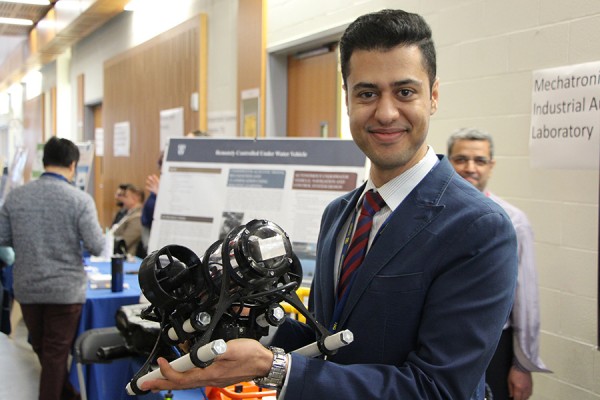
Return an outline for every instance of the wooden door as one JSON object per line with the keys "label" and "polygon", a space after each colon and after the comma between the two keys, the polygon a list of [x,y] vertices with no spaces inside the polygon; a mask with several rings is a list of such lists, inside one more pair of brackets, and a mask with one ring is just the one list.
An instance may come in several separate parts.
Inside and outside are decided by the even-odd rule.
{"label": "wooden door", "polygon": [[[102,156],[98,156],[98,149],[96,149],[94,157],[94,198],[98,214],[99,222],[102,227],[110,227],[111,222],[110,213],[105,210],[104,197],[104,189],[105,191],[103,173],[104,169]],[[94,143],[99,143],[98,138],[96,136],[98,128],[102,129],[102,105],[100,104],[92,107],[94,128]],[[101,149],[100,153],[103,154],[104,149]],[[103,139],[99,141],[103,144]]]}
{"label": "wooden door", "polygon": [[292,55],[288,57],[288,72],[287,135],[291,137],[339,137],[338,125],[340,109],[339,93],[341,89],[338,78],[338,68],[337,45],[331,45],[321,51],[304,52],[301,56]]}

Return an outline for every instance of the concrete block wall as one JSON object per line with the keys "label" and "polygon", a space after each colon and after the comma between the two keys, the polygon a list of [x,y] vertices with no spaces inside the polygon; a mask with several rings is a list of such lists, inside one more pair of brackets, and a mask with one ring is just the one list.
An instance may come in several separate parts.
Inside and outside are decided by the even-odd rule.
{"label": "concrete block wall", "polygon": [[533,70],[562,66],[600,60],[600,1],[596,0],[419,0],[394,1],[374,0],[268,0],[268,47],[277,46],[349,23],[360,14],[384,8],[400,8],[422,14],[432,27],[438,51],[438,72],[441,82],[439,112],[433,117],[428,140],[438,153],[446,153],[446,139],[458,127],[476,126],[489,131],[495,138],[497,164],[489,185],[492,191],[524,210],[528,215],[536,235],[536,253],[539,278],[542,330],[540,355],[554,374],[534,374],[534,400],[600,400],[600,353],[598,349],[598,270],[599,172],[594,170],[534,169],[530,167],[529,146],[530,114]]}

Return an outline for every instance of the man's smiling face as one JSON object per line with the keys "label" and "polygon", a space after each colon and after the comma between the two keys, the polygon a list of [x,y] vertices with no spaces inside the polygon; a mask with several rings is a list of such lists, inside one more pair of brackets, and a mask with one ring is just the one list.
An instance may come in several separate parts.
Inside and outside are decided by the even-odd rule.
{"label": "man's smiling face", "polygon": [[427,150],[426,139],[429,126],[429,118],[437,110],[438,90],[438,80],[431,85],[423,61],[421,52],[417,46],[398,46],[386,51],[375,50],[371,51],[357,50],[351,55],[347,80],[346,95],[351,132],[354,140],[371,161],[371,176],[378,187],[413,166],[424,156]]}

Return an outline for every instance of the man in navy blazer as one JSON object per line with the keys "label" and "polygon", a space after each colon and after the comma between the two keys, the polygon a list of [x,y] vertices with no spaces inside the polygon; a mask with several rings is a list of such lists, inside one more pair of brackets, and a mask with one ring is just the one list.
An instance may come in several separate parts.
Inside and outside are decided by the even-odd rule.
{"label": "man in navy blazer", "polygon": [[[142,384],[143,389],[164,389],[226,385],[259,377],[275,383],[285,400],[332,399],[450,399],[454,400],[483,399],[483,377],[511,308],[517,273],[516,240],[512,224],[502,209],[457,175],[445,157],[437,156],[426,142],[430,116],[437,110],[439,89],[431,30],[421,16],[398,10],[385,10],[360,17],[347,28],[340,42],[340,57],[352,137],[371,162],[369,180],[361,187],[332,202],[323,213],[310,302],[317,320],[334,331],[350,329],[355,341],[327,359],[309,358],[295,354],[281,355],[315,341],[313,330],[295,320],[288,320],[279,328],[272,344],[285,350],[265,349],[255,340],[239,339],[228,342],[227,352],[207,368],[176,372],[162,359],[159,363],[165,379]],[[374,216],[365,259],[356,271],[342,301],[338,300],[338,282],[348,240],[352,237],[355,218],[365,193],[370,190],[377,191],[386,203]]]}
{"label": "man in navy blazer", "polygon": [[[466,182],[454,173],[446,158],[442,158],[394,211],[369,251],[350,291],[348,299],[339,319],[337,330],[348,329],[354,333],[354,342],[342,348],[326,361],[292,355],[292,367],[284,399],[483,399],[481,392],[483,374],[492,356],[511,303],[507,297],[513,293],[515,274],[514,236],[502,211],[472,191]],[[336,240],[364,190],[364,186],[331,203],[323,216],[317,259],[317,268],[311,293],[316,319],[331,327],[335,308],[334,275]],[[293,320],[280,327],[274,343],[289,351],[315,340],[313,330]]]}

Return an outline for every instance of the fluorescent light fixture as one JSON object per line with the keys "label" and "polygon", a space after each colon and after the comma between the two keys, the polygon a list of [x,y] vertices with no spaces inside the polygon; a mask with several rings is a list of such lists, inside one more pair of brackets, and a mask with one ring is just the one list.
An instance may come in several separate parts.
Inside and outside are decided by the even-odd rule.
{"label": "fluorescent light fixture", "polygon": [[124,10],[127,11],[137,11],[146,10],[154,8],[158,9],[159,7],[161,10],[164,5],[163,1],[156,0],[131,0],[125,5]]}
{"label": "fluorescent light fixture", "polygon": [[51,1],[47,0],[2,0],[2,2],[17,3],[21,4],[40,5],[49,5]]}
{"label": "fluorescent light fixture", "polygon": [[33,25],[33,21],[32,20],[16,18],[6,18],[0,17],[0,24],[18,25],[23,26],[29,26]]}
{"label": "fluorescent light fixture", "polygon": [[124,10],[127,11],[134,11],[140,8],[141,7],[141,3],[136,1],[137,0],[131,0],[125,5]]}

